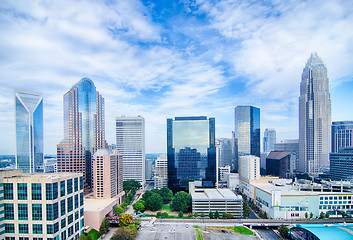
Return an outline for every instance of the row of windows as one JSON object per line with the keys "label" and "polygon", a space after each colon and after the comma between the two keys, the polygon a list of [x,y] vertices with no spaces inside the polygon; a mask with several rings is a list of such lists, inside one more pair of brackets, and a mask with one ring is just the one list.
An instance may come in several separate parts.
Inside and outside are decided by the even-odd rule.
{"label": "row of windows", "polygon": [[320,208],[318,209],[353,209],[353,205],[345,205],[339,206],[341,205],[336,206],[328,205],[323,205],[318,207]]}
{"label": "row of windows", "polygon": [[352,198],[352,196],[328,196],[324,197],[322,196],[321,195],[320,200],[351,200]]}
{"label": "row of windows", "polygon": [[[80,197],[81,198],[80,205],[79,204],[78,195],[75,195],[74,200],[72,196],[66,200],[68,201],[62,200],[60,203],[60,211],[62,216],[74,210],[79,208],[79,206],[83,206],[83,192]],[[53,204],[46,204],[46,220],[51,221],[57,219],[59,216],[58,202]],[[38,221],[42,220],[42,204],[32,204],[32,220]],[[4,214],[5,220],[14,220],[14,204],[8,203],[4,203]],[[18,204],[18,220],[28,220],[28,204]],[[66,210],[66,201],[67,203],[67,213]]]}
{"label": "row of windows", "polygon": [[[80,177],[80,182],[78,178],[74,178],[74,182],[72,179],[64,180],[60,182],[60,197],[65,196],[65,189],[67,194],[71,194],[73,191],[76,192],[83,189],[83,177]],[[58,198],[58,183],[46,183],[46,200],[54,200]],[[31,183],[31,200],[42,200],[42,188],[41,183]],[[17,200],[28,200],[28,196],[27,183],[17,183]],[[4,200],[14,200],[14,188],[13,183],[4,183]],[[66,184],[66,189],[65,187]]]}

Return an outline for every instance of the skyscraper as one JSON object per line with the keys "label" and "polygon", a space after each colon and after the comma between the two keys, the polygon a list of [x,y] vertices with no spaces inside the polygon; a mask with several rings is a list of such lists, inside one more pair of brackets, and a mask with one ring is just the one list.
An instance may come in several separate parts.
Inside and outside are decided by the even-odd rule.
{"label": "skyscraper", "polygon": [[217,156],[218,164],[219,168],[220,167],[227,165],[231,166],[232,164],[232,144],[231,139],[226,138],[216,139]]}
{"label": "skyscraper", "polygon": [[99,149],[106,148],[105,133],[104,104],[104,98],[100,95],[91,79],[87,78],[83,78],[72,87],[64,96],[64,139],[57,146],[57,152],[58,172],[84,172],[85,192],[91,192],[93,188],[92,183],[92,155]]}
{"label": "skyscraper", "polygon": [[322,166],[329,165],[329,155],[331,147],[331,103],[329,89],[329,80],[327,76],[327,69],[320,57],[316,53],[312,53],[305,66],[302,75],[302,80],[300,86],[299,109],[299,172],[317,173]]}
{"label": "skyscraper", "polygon": [[267,128],[264,133],[263,144],[264,153],[265,152],[269,152],[274,151],[274,146],[276,142],[276,133],[275,129],[271,128]]}
{"label": "skyscraper", "polygon": [[234,130],[235,138],[235,144],[236,142],[235,151],[235,158],[237,162],[239,156],[253,155],[254,156],[260,157],[260,109],[256,107],[250,106],[237,106],[235,109],[235,132]]}
{"label": "skyscraper", "polygon": [[196,180],[201,181],[204,187],[214,187],[216,180],[216,158],[215,135],[215,119],[204,116],[195,116],[193,117],[175,117],[175,119],[167,119],[167,147],[168,169],[168,187],[174,192],[182,190],[187,190],[188,186],[188,182]]}
{"label": "skyscraper", "polygon": [[19,90],[15,90],[15,110],[16,132],[16,167],[23,170],[24,173],[44,172],[40,168],[43,164],[43,98],[41,93]]}
{"label": "skyscraper", "polygon": [[132,179],[138,181],[144,186],[146,180],[145,177],[145,121],[142,116],[132,117],[126,117],[122,116],[116,118],[116,146],[119,152],[123,157],[123,181]]}
{"label": "skyscraper", "polygon": [[332,147],[331,152],[334,153],[338,153],[340,148],[353,147],[353,141],[352,143],[353,137],[353,121],[341,121],[337,122],[332,122]]}

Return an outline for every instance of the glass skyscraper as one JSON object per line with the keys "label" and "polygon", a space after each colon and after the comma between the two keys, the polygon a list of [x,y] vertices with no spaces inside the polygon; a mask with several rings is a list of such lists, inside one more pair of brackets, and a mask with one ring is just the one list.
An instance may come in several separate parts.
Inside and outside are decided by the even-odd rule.
{"label": "glass skyscraper", "polygon": [[275,129],[271,128],[267,128],[264,133],[263,144],[263,148],[264,152],[269,152],[274,151],[276,140],[276,133]]}
{"label": "glass skyscraper", "polygon": [[215,118],[208,118],[205,116],[194,116],[192,117],[175,117],[175,119],[167,119],[167,147],[168,169],[168,187],[175,192],[188,189],[188,183],[191,181],[202,181],[202,185],[205,187],[214,187],[216,180],[216,157],[215,134]]}
{"label": "glass skyscraper", "polygon": [[332,128],[331,126],[332,134],[332,147],[331,152],[334,153],[338,153],[340,148],[353,147],[352,143],[353,137],[353,121],[339,121],[335,122],[332,122]]}
{"label": "glass skyscraper", "polygon": [[235,137],[235,155],[236,167],[237,165],[239,156],[253,155],[254,156],[260,157],[260,109],[256,107],[252,106],[237,106],[235,109],[235,129],[234,133]]}
{"label": "glass skyscraper", "polygon": [[41,93],[19,90],[15,90],[15,110],[16,132],[16,167],[23,170],[24,173],[32,173],[41,171],[40,168],[43,164],[43,98]]}
{"label": "glass skyscraper", "polygon": [[145,121],[142,116],[132,117],[126,117],[122,116],[116,118],[116,146],[119,152],[123,157],[123,177],[124,181],[129,180],[134,180],[139,181],[143,186],[146,180],[145,173]]}
{"label": "glass skyscraper", "polygon": [[312,53],[305,66],[302,75],[302,80],[300,86],[299,109],[299,172],[317,173],[322,166],[329,166],[329,155],[331,148],[331,103],[329,89],[329,80],[327,76],[327,69],[320,57],[316,53]]}
{"label": "glass skyscraper", "polygon": [[100,95],[91,79],[87,78],[83,78],[72,87],[64,96],[64,139],[57,146],[57,156],[58,172],[84,172],[85,188],[85,193],[92,191],[92,155],[99,149],[106,148],[105,133],[104,104],[104,98]]}

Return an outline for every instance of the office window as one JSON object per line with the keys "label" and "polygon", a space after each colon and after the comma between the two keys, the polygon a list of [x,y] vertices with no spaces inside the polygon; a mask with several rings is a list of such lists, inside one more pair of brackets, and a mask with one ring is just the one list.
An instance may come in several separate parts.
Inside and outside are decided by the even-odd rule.
{"label": "office window", "polygon": [[73,221],[73,214],[72,214],[68,216],[68,225],[72,223]]}
{"label": "office window", "polygon": [[63,218],[61,221],[61,229],[65,228],[66,226],[66,218]]}
{"label": "office window", "polygon": [[33,234],[43,234],[42,224],[33,224]]}
{"label": "office window", "polygon": [[27,237],[19,237],[19,240],[29,240],[29,238]]}
{"label": "office window", "polygon": [[84,226],[84,219],[81,219],[80,224],[81,222],[81,228],[85,227]]}
{"label": "office window", "polygon": [[5,233],[15,233],[15,229],[14,224],[5,224]]}
{"label": "office window", "polygon": [[73,190],[72,185],[72,179],[68,179],[67,182],[67,194],[71,194]]}
{"label": "office window", "polygon": [[58,202],[57,202],[53,204],[53,209],[54,219],[57,219],[59,216],[59,208],[58,204],[59,206]]}
{"label": "office window", "polygon": [[65,198],[63,201],[62,199],[60,203],[61,211],[61,216],[65,215],[66,211],[66,207],[65,202],[66,204]]}
{"label": "office window", "polygon": [[74,198],[75,202],[75,208],[76,210],[79,206],[79,195],[77,195],[79,194],[75,195],[75,200]]}
{"label": "office window", "polygon": [[79,211],[76,211],[75,214],[75,219],[76,221],[79,217]]}
{"label": "office window", "polygon": [[18,219],[21,220],[28,220],[28,208],[27,204],[18,204]]}
{"label": "office window", "polygon": [[46,183],[46,200],[53,200],[53,184],[51,183]]}
{"label": "office window", "polygon": [[74,178],[74,190],[75,192],[78,191],[78,178]]}
{"label": "office window", "polygon": [[77,232],[79,229],[79,222],[75,223],[75,231]]}
{"label": "office window", "polygon": [[53,184],[53,200],[57,199],[58,197],[58,183],[56,182],[54,183]]}
{"label": "office window", "polygon": [[5,237],[5,240],[15,240],[15,237]]}
{"label": "office window", "polygon": [[65,181],[61,181],[60,184],[60,194],[61,198],[63,196],[65,196]]}
{"label": "office window", "polygon": [[32,200],[41,200],[42,198],[41,184],[39,183],[32,183],[31,186],[32,196]]}
{"label": "office window", "polygon": [[40,238],[34,237],[33,240],[43,240],[43,238]]}
{"label": "office window", "polygon": [[54,226],[51,224],[49,224],[51,225],[47,224],[47,234],[54,234]]}
{"label": "office window", "polygon": [[83,193],[82,191],[80,194],[80,206],[83,206],[84,202],[84,198]]}
{"label": "office window", "polygon": [[4,214],[5,220],[14,220],[14,208],[13,204],[8,203],[4,203]]}
{"label": "office window", "polygon": [[69,238],[72,234],[73,236],[74,231],[73,230],[73,226],[72,226],[68,228],[68,236]]}
{"label": "office window", "polygon": [[42,205],[40,204],[32,204],[32,220],[42,220]]}
{"label": "office window", "polygon": [[13,200],[13,183],[4,183],[4,199],[7,200]]}
{"label": "office window", "polygon": [[22,234],[28,234],[28,224],[19,224],[19,233]]}
{"label": "office window", "polygon": [[67,197],[67,204],[68,212],[71,212],[73,209],[73,197],[69,197],[68,199]]}
{"label": "office window", "polygon": [[54,224],[54,234],[58,232],[59,230],[59,222],[58,222]]}
{"label": "office window", "polygon": [[51,204],[46,204],[46,217],[47,221],[50,221],[54,220],[53,207],[53,205]]}
{"label": "office window", "polygon": [[66,230],[62,232],[61,235],[61,240],[66,240]]}
{"label": "office window", "polygon": [[83,188],[83,177],[81,175],[80,180],[80,190],[84,189]]}
{"label": "office window", "polygon": [[80,217],[83,217],[84,215],[84,209],[82,207],[80,210]]}
{"label": "office window", "polygon": [[27,183],[17,183],[18,199],[19,200],[27,200]]}

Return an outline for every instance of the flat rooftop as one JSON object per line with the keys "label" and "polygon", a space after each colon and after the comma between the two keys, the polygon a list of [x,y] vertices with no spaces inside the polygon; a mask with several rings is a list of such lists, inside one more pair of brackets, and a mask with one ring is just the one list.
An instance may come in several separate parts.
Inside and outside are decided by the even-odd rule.
{"label": "flat rooftop", "polygon": [[117,197],[113,198],[103,199],[96,199],[92,196],[90,195],[88,195],[84,197],[84,211],[102,211],[106,208],[114,205],[117,203],[118,199]]}
{"label": "flat rooftop", "polygon": [[4,177],[6,179],[52,179],[57,179],[69,177],[76,177],[83,176],[83,174],[81,173],[35,173],[31,174],[27,173],[22,173],[22,170],[6,170],[4,171],[0,171],[0,177]]}
{"label": "flat rooftop", "polygon": [[228,189],[210,188],[197,188],[196,187],[195,192],[191,192],[192,200],[196,200],[203,201],[201,200],[222,201],[238,201],[242,199],[242,197],[238,195],[235,194],[235,193]]}
{"label": "flat rooftop", "polygon": [[353,224],[297,224],[296,226],[307,230],[314,234],[317,237],[321,240],[343,239],[353,239]]}

